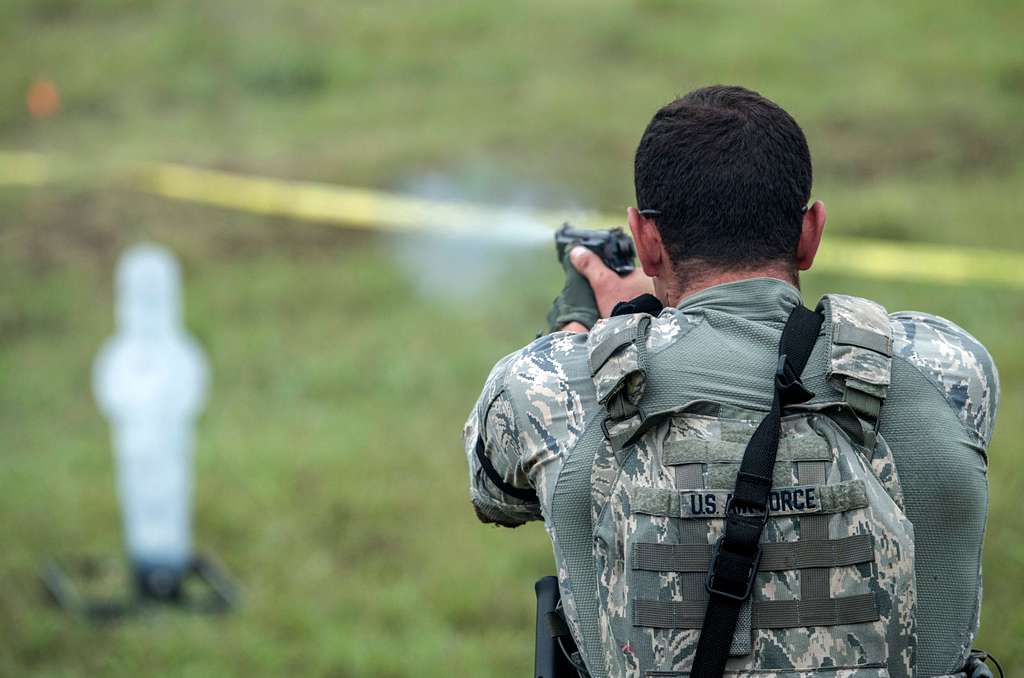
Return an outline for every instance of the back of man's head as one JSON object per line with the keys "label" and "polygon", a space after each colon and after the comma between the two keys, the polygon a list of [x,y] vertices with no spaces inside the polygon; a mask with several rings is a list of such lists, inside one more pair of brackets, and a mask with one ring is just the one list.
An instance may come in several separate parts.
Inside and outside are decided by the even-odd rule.
{"label": "back of man's head", "polygon": [[675,271],[681,279],[714,271],[745,271],[767,266],[783,267],[796,278],[795,258],[804,210],[812,185],[811,159],[805,136],[796,121],[780,107],[755,92],[737,86],[711,86],[695,90],[659,109],[644,132],[635,155],[635,188],[639,209],[650,210]]}

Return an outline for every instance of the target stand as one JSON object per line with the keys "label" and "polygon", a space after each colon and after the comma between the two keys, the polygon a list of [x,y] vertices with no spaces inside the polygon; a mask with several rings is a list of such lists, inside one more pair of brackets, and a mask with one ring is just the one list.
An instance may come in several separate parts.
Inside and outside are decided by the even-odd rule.
{"label": "target stand", "polygon": [[[82,558],[64,561],[52,560],[45,563],[39,574],[47,599],[58,607],[90,622],[109,623],[159,610],[176,610],[200,614],[223,614],[238,606],[239,598],[237,588],[220,565],[210,557],[199,555],[192,560],[182,577],[157,569],[140,569],[129,566],[121,559]],[[133,593],[124,594],[125,581],[131,582]]]}

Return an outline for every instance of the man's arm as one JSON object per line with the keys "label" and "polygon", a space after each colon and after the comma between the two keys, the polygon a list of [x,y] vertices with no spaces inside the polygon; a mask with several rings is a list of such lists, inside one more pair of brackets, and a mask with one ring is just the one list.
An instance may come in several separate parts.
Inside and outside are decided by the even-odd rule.
{"label": "man's arm", "polygon": [[558,332],[538,339],[523,349],[504,358],[494,367],[464,429],[463,438],[470,474],[470,493],[475,510],[482,521],[513,527],[542,517],[542,507],[550,497],[564,453],[573,446],[582,432],[589,414],[597,406],[586,360],[586,335]]}
{"label": "man's arm", "polygon": [[893,381],[887,401],[882,407],[879,429],[892,449],[903,490],[906,514],[915,526],[915,567],[917,574],[917,670],[924,675],[942,675],[962,667],[978,627],[981,597],[981,557],[988,505],[987,458],[999,397],[999,377],[989,352],[971,335],[947,319],[921,313],[902,312],[890,315],[893,329]]}
{"label": "man's arm", "polygon": [[[463,438],[470,474],[471,498],[478,516],[483,521],[513,527],[542,517],[542,504],[553,488],[562,455],[573,446],[582,432],[589,413],[597,406],[586,360],[586,325],[570,321],[561,331],[538,339],[523,349],[504,358],[493,368],[481,394],[464,427]],[[593,289],[599,317],[607,317],[616,303],[653,291],[651,279],[638,270],[622,278],[606,266],[598,256],[584,247],[576,247],[570,253],[571,263]]]}
{"label": "man's arm", "polygon": [[999,398],[999,377],[994,361],[985,347],[974,337],[951,321],[934,315],[915,312],[892,313],[894,332],[894,353],[908,360],[941,392],[969,435],[972,444],[984,453],[991,439]]}
{"label": "man's arm", "polygon": [[[463,431],[463,438],[470,474],[470,490],[472,503],[481,521],[513,527],[540,518],[539,503],[523,496],[533,491],[520,465],[521,455],[518,426],[505,385],[509,369],[518,354],[510,354],[497,363],[490,373],[481,395],[470,414]],[[488,474],[484,467],[485,462],[499,476],[503,485],[499,486]]]}

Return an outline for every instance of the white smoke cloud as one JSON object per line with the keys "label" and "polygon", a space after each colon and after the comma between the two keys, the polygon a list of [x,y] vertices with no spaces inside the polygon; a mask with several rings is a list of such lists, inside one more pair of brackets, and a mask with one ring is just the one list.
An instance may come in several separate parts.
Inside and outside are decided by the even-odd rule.
{"label": "white smoke cloud", "polygon": [[494,291],[495,283],[508,275],[514,265],[523,263],[523,255],[535,250],[539,256],[548,256],[554,266],[554,231],[560,224],[542,222],[535,207],[537,193],[519,185],[512,190],[491,173],[491,186],[499,186],[504,190],[494,191],[481,186],[481,173],[475,170],[468,182],[437,174],[420,177],[405,186],[403,192],[424,199],[495,204],[494,214],[487,223],[481,223],[472,234],[456,236],[431,233],[397,235],[392,237],[391,247],[396,265],[406,273],[419,294],[427,298],[443,298],[450,301],[471,301]]}

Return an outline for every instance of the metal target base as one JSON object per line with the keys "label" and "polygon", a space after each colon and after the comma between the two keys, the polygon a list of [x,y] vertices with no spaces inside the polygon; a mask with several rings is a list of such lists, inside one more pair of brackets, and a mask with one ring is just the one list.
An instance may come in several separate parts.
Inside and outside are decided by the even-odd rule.
{"label": "metal target base", "polygon": [[[238,591],[221,566],[208,556],[200,555],[195,557],[180,582],[171,586],[160,586],[153,576],[137,572],[120,560],[82,558],[61,563],[53,559],[44,564],[39,577],[50,603],[91,622],[112,622],[163,609],[173,609],[191,613],[208,614],[220,614],[228,612],[238,604]],[[132,585],[132,593],[122,594],[126,580]]]}

